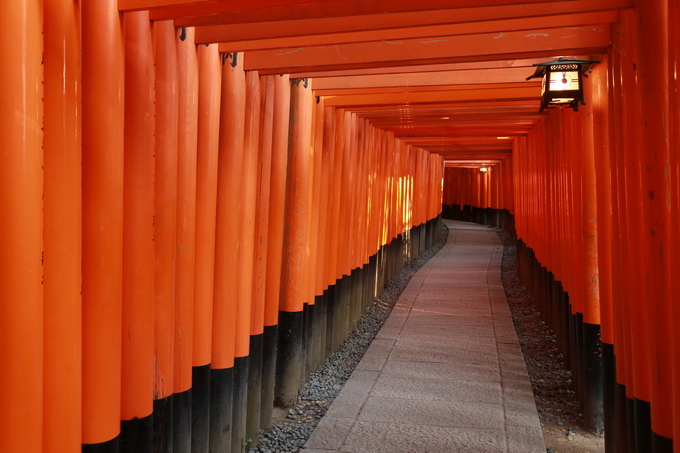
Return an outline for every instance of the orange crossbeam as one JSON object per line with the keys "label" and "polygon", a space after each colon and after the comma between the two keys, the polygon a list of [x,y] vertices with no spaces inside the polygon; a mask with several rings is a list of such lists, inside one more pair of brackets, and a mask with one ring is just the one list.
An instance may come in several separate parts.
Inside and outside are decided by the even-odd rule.
{"label": "orange crossbeam", "polygon": [[431,93],[451,91],[476,91],[493,89],[512,88],[525,88],[532,87],[540,91],[540,82],[527,82],[522,79],[516,79],[505,83],[481,84],[454,84],[423,86],[405,86],[383,87],[363,87],[340,89],[331,89],[315,90],[316,96],[325,96],[329,97],[338,96],[374,94],[420,93]]}
{"label": "orange crossbeam", "polygon": [[336,45],[279,50],[255,51],[248,53],[245,63],[246,70],[258,70],[264,73],[290,73],[302,70],[323,69],[357,68],[381,65],[393,66],[411,64],[444,63],[462,61],[547,56],[558,54],[602,53],[610,44],[610,26],[605,24],[586,28],[576,33],[572,28],[550,28],[502,33],[490,33],[461,36],[448,36],[435,39],[419,39]]}
{"label": "orange crossbeam", "polygon": [[[524,0],[519,6],[517,0],[423,0],[416,2],[409,0],[342,0],[320,1],[303,4],[296,4],[295,0],[287,0],[278,3],[282,6],[259,7],[264,1],[256,2],[254,7],[240,7],[241,11],[222,7],[221,3],[233,4],[225,0],[215,3],[213,8],[209,4],[199,10],[194,7],[186,7],[182,6],[151,11],[152,20],[176,19],[176,26],[187,26],[312,20],[319,19],[358,16],[363,16],[434,11],[448,11],[458,8],[462,8],[459,13],[467,21],[502,19],[512,17],[523,17],[521,13],[529,15],[531,4],[546,5],[540,15],[632,7],[632,0],[599,0],[574,2],[575,9],[560,9],[560,5],[567,3],[560,0]],[[393,28],[396,26],[384,24],[377,28]],[[308,34],[324,33],[323,29],[317,30]],[[413,25],[406,20],[401,26]],[[482,7],[492,7],[484,11]],[[509,8],[515,8],[515,14]]]}
{"label": "orange crossbeam", "polygon": [[[307,4],[310,0],[256,0],[245,4],[242,2],[231,0],[119,0],[118,5],[119,11],[123,12],[145,10],[151,10],[160,17],[167,16],[171,16],[165,18],[180,17],[180,16],[230,12],[300,4]],[[329,1],[327,0],[315,0],[318,2]]]}
{"label": "orange crossbeam", "polygon": [[473,70],[442,72],[411,73],[382,75],[372,75],[348,77],[342,77],[322,78],[315,81],[314,87],[316,95],[331,95],[327,90],[336,90],[366,88],[374,88],[397,87],[403,89],[407,87],[434,87],[442,85],[483,84],[518,82],[523,82],[531,71],[523,66],[522,68],[508,68],[491,71],[487,70]]}
{"label": "orange crossbeam", "polygon": [[[337,17],[294,20],[283,20],[276,16],[270,21],[240,23],[233,17],[221,24],[223,16],[211,17],[212,22],[200,18],[205,25],[197,28],[196,33],[197,42],[226,42],[290,38],[294,37],[393,29],[455,24],[506,19],[538,17],[549,15],[592,12],[633,7],[633,0],[579,0],[575,1],[500,6],[442,10],[376,14],[347,17]],[[178,25],[197,25],[198,18],[178,19]]]}
{"label": "orange crossbeam", "polygon": [[[515,58],[507,60],[500,59],[496,60],[468,61],[452,63],[436,64],[424,64],[420,65],[360,68],[318,71],[301,70],[303,71],[290,73],[292,78],[313,78],[317,80],[324,78],[342,78],[375,75],[409,74],[447,72],[477,70],[523,68],[530,72],[534,70],[533,64],[545,61],[545,57],[541,58],[525,58],[523,59]],[[583,56],[582,59],[587,59],[591,57]]]}
{"label": "orange crossbeam", "polygon": [[507,88],[473,91],[461,90],[437,92],[376,94],[358,95],[338,96],[326,98],[326,106],[340,107],[378,105],[393,105],[423,103],[477,101],[484,100],[489,101],[498,99],[505,100],[537,100],[541,93],[533,86],[517,88]]}
{"label": "orange crossbeam", "polygon": [[[547,23],[554,27],[569,27],[608,23],[615,23],[618,19],[618,11],[601,11],[598,12],[514,19],[510,19],[429,26],[330,34],[322,34],[309,36],[285,38],[275,38],[260,40],[222,42],[225,40],[217,33],[201,33],[201,43],[209,43],[220,42],[220,52],[226,52],[293,48],[309,46],[324,46],[342,44],[406,39],[429,38],[486,33],[505,33],[513,31],[530,30],[543,27]],[[218,27],[209,27],[208,31]]]}

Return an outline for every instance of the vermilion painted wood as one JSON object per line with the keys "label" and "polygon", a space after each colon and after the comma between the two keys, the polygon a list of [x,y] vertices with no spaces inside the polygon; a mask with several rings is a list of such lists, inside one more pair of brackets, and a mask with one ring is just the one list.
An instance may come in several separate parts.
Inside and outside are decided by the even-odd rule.
{"label": "vermilion painted wood", "polygon": [[[267,7],[309,3],[311,0],[261,0],[245,5],[229,0],[119,0],[119,11],[150,10],[156,12],[165,12],[165,14],[205,14],[217,12],[240,11],[250,9],[269,8]],[[320,2],[326,0],[314,0]]]}
{"label": "vermilion painted wood", "polygon": [[322,217],[319,226],[323,243],[323,251],[320,255],[321,261],[318,266],[324,271],[320,277],[323,288],[327,288],[335,283],[335,277],[334,260],[332,259],[334,246],[333,239],[336,225],[332,223],[333,218],[334,206],[333,201],[335,182],[338,177],[335,170],[336,156],[336,122],[337,114],[334,108],[324,107],[324,134],[323,139],[324,143],[322,153],[323,153],[322,160],[324,164],[322,172],[322,190],[321,209],[326,210]]}
{"label": "vermilion painted wood", "polygon": [[[328,263],[330,226],[329,221],[331,210],[330,205],[334,164],[335,126],[335,113],[333,109],[326,108],[324,104],[324,120],[320,138],[316,139],[321,141],[321,147],[315,146],[321,152],[321,171],[319,177],[320,180],[318,189],[320,193],[319,204],[319,212],[318,234],[317,243],[319,248],[315,265],[318,270],[315,281],[315,286],[317,294],[322,294],[328,287],[329,283],[328,272]],[[323,99],[318,101],[323,104]]]}
{"label": "vermilion painted wood", "polygon": [[198,46],[199,82],[198,116],[197,171],[196,202],[196,236],[201,239],[196,242],[195,261],[193,366],[198,367],[210,364],[213,320],[213,290],[215,278],[215,248],[217,197],[221,75],[221,58],[216,45]]}
{"label": "vermilion painted wood", "polygon": [[593,108],[593,129],[599,131],[595,136],[595,169],[597,185],[598,253],[601,330],[602,342],[612,345],[614,341],[613,333],[614,329],[612,315],[612,241],[608,240],[612,235],[612,167],[610,157],[610,107],[608,100],[609,57],[601,59],[601,64],[596,66],[590,74],[591,82],[586,95],[590,97]]}
{"label": "vermilion painted wood", "polygon": [[[670,157],[669,138],[669,65],[678,65],[668,59],[668,38],[669,28],[666,2],[654,1],[637,4],[636,15],[638,30],[637,39],[637,82],[639,89],[637,102],[640,118],[639,126],[641,151],[642,201],[641,219],[643,223],[640,242],[645,244],[643,252],[645,266],[643,270],[644,288],[649,334],[649,352],[650,361],[652,429],[654,433],[668,438],[672,437],[672,395],[671,288],[671,284],[677,284],[677,278],[670,274],[670,216],[671,198],[669,180]],[[647,66],[656,63],[656,71]]]}
{"label": "vermilion painted wood", "polygon": [[310,157],[309,153],[311,138],[312,114],[312,93],[307,81],[297,80],[291,82],[291,117],[289,143],[288,179],[286,190],[286,202],[288,206],[285,219],[282,266],[280,305],[280,310],[293,313],[302,311],[307,287],[306,251],[307,219],[309,212],[308,198],[310,178]]}
{"label": "vermilion painted wood", "polygon": [[124,47],[121,21],[114,0],[82,5],[83,29],[83,227],[83,443],[94,444],[110,441],[120,433],[121,355],[121,342],[123,203],[123,139]]}
{"label": "vermilion painted wood", "polygon": [[[670,129],[670,140],[669,145],[671,150],[680,150],[680,107],[680,80],[669,64]],[[671,202],[671,231],[680,231],[680,160],[677,152],[670,152]],[[680,60],[680,32],[673,24],[680,19],[680,5],[670,1],[668,8],[669,51],[668,56],[669,60],[676,62]],[[673,393],[674,406],[673,433],[674,445],[680,444],[680,416],[675,415],[680,413],[680,348],[674,348],[673,353],[674,378]],[[671,262],[670,272],[675,276],[680,270],[680,241],[677,236],[672,237]],[[680,309],[674,303],[672,315],[673,326],[680,324]],[[678,301],[680,296],[680,287],[673,283],[671,296],[671,300]],[[680,344],[680,333],[677,329],[673,329],[673,345]]]}
{"label": "vermilion painted wood", "polygon": [[414,86],[407,83],[406,85],[393,87],[379,87],[375,88],[367,87],[346,88],[338,89],[323,89],[315,90],[316,96],[333,97],[339,96],[358,95],[392,94],[403,93],[434,93],[452,91],[460,91],[464,90],[473,92],[485,90],[498,90],[510,88],[530,88],[540,91],[541,86],[540,82],[527,82],[519,78],[512,81],[504,83],[499,83],[479,84],[470,82],[466,84],[448,84],[424,86]]}
{"label": "vermilion painted wood", "polygon": [[328,90],[345,90],[363,88],[375,88],[373,89],[392,87],[400,91],[406,91],[416,87],[430,87],[459,85],[476,84],[489,84],[508,83],[521,84],[531,70],[526,67],[518,68],[498,68],[493,71],[482,69],[412,73],[389,74],[379,75],[364,75],[320,78],[315,81],[315,94],[320,95],[333,95]]}
{"label": "vermilion painted wood", "polygon": [[254,51],[249,53],[246,63],[246,69],[273,73],[318,70],[333,70],[345,68],[359,68],[379,65],[394,66],[413,64],[451,63],[474,60],[505,60],[515,58],[531,58],[561,54],[600,53],[610,45],[610,28],[608,24],[586,27],[577,34],[568,28],[550,28],[536,29],[529,32],[516,31],[502,34],[496,33],[484,33],[462,36],[444,36],[433,39],[410,39],[370,43],[360,43],[272,50]]}
{"label": "vermilion painted wood", "polygon": [[[351,78],[365,76],[396,76],[424,73],[450,72],[495,69],[525,68],[525,74],[530,74],[536,69],[532,67],[533,64],[545,61],[545,57],[541,58],[517,58],[509,60],[489,60],[469,61],[454,63],[412,65],[392,66],[388,67],[386,66],[367,68],[362,68],[316,71],[302,71],[292,73],[297,77],[308,77],[313,78],[318,81],[325,78],[343,78],[347,77]],[[527,76],[523,76],[518,80],[523,81]],[[496,71],[485,71],[492,74]],[[480,83],[483,83],[483,77]]]}
{"label": "vermilion painted wood", "polygon": [[250,335],[258,335],[264,332],[265,319],[266,281],[268,277],[266,272],[268,257],[267,251],[268,247],[269,218],[271,194],[272,156],[274,112],[275,94],[275,76],[265,76],[260,79],[261,102],[260,135],[257,181],[257,207],[255,227],[255,255],[254,260],[252,305]]}
{"label": "vermilion painted wood", "polygon": [[[622,282],[622,284],[612,284],[612,298],[618,302],[613,305],[614,339],[614,352],[616,359],[616,375],[617,383],[623,384],[627,388],[632,385],[631,352],[629,342],[627,314],[626,308],[628,295],[625,268],[626,262],[623,258],[625,228],[626,224],[623,220],[625,209],[625,192],[623,188],[625,183],[623,167],[622,150],[622,137],[615,132],[617,125],[622,124],[622,102],[621,75],[622,69],[621,64],[620,47],[613,47],[609,53],[609,99],[611,106],[610,129],[612,184],[612,282]],[[618,36],[620,27],[616,25],[613,30],[614,36]]]}
{"label": "vermilion painted wood", "polygon": [[409,39],[435,40],[440,37],[487,33],[506,33],[514,31],[524,31],[529,34],[532,30],[544,28],[548,23],[552,28],[561,27],[584,27],[601,24],[613,23],[618,20],[618,11],[602,11],[582,14],[568,14],[553,16],[546,15],[532,18],[512,19],[506,19],[458,24],[450,24],[418,27],[331,34],[327,33],[300,37],[286,38],[275,38],[264,40],[236,41],[226,41],[216,34],[201,37],[201,43],[220,43],[220,51],[225,52],[282,49],[315,46],[325,46],[367,42],[394,41]]}
{"label": "vermilion painted wood", "polygon": [[[196,28],[198,42],[225,42],[276,39],[312,36],[316,35],[404,29],[442,25],[465,24],[474,22],[529,18],[574,13],[599,12],[610,9],[630,8],[634,3],[630,0],[601,0],[595,1],[579,0],[568,2],[560,2],[513,5],[399,13],[388,12],[383,14],[279,21],[275,17],[269,22],[254,22],[250,23],[226,22],[220,25],[208,25],[209,21],[203,20],[204,25]],[[185,24],[182,19],[178,19],[179,23],[185,25],[198,25],[189,18]],[[214,24],[220,24],[221,16]]]}
{"label": "vermilion painted wood", "polygon": [[462,90],[418,93],[394,93],[382,95],[353,95],[330,97],[326,99],[326,105],[337,107],[372,106],[382,105],[419,104],[443,102],[459,102],[503,100],[537,100],[536,89],[532,87],[521,87],[519,88],[505,88],[471,91]]}
{"label": "vermilion painted wood", "polygon": [[[120,433],[121,389],[121,346],[123,199],[124,61],[124,46],[122,24],[114,0],[82,4],[83,114],[83,287],[83,444],[96,444],[113,440]],[[28,197],[23,203],[30,206]],[[23,300],[33,300],[25,295]],[[22,227],[26,231],[29,224]]]}
{"label": "vermilion painted wood", "polygon": [[194,281],[195,269],[196,225],[197,148],[198,142],[198,108],[199,82],[197,49],[194,43],[193,29],[186,29],[178,44],[178,87],[180,95],[179,100],[177,202],[177,312],[175,332],[175,354],[176,358],[175,381],[175,393],[187,392],[191,387],[193,361],[192,357],[193,349]]}
{"label": "vermilion painted wood", "polygon": [[323,243],[320,239],[321,234],[320,229],[322,218],[325,213],[321,203],[322,193],[323,168],[325,163],[323,160],[323,141],[325,117],[324,113],[325,109],[321,99],[314,106],[314,112],[312,132],[312,145],[314,161],[313,181],[310,185],[311,199],[310,233],[309,237],[310,253],[310,260],[309,264],[310,272],[310,280],[309,301],[313,304],[316,296],[322,294],[323,288],[320,282],[324,268],[319,266],[323,252]]}
{"label": "vermilion painted wood", "polygon": [[626,234],[623,245],[628,248],[625,272],[625,284],[629,285],[627,297],[627,314],[628,324],[626,329],[631,352],[631,378],[626,387],[627,396],[644,401],[651,401],[651,385],[649,347],[649,334],[646,308],[644,302],[643,279],[644,256],[641,243],[637,240],[644,235],[642,217],[637,213],[643,213],[641,176],[645,171],[642,164],[642,145],[638,126],[640,118],[636,100],[639,95],[634,64],[637,60],[636,43],[638,31],[634,11],[622,12],[620,37],[622,77],[622,121],[623,127],[622,152],[631,158],[623,159],[626,193],[625,204]]}
{"label": "vermilion painted wood", "polygon": [[[44,227],[43,233],[45,257],[43,264],[44,306],[44,360],[42,433],[43,437],[42,451],[46,453],[76,452],[80,450],[82,439],[82,309],[81,289],[82,231],[82,143],[81,76],[80,10],[71,0],[51,2],[44,10]],[[26,446],[10,446],[2,442],[17,436],[22,442],[38,433],[18,432],[5,432],[0,428],[0,449],[11,451],[16,447],[23,451]],[[14,137],[6,129],[2,131],[13,154],[20,155]],[[40,380],[32,381],[26,371],[7,363],[8,369],[16,370],[20,379],[36,385]],[[3,381],[0,386],[18,396],[16,387]],[[27,421],[22,419],[23,429],[30,429],[37,420]],[[15,56],[9,59],[18,70],[21,58]],[[12,172],[16,171],[3,159],[2,167]],[[10,102],[11,96],[3,90],[3,102]],[[31,323],[23,322],[21,328],[31,328]],[[32,407],[25,399],[21,406]],[[11,401],[0,391],[3,401]],[[3,88],[8,89],[7,81],[3,79]],[[10,320],[2,311],[2,320]],[[6,410],[11,414],[14,410],[9,406]],[[9,262],[3,254],[2,262]],[[18,49],[7,49],[14,53]]]}
{"label": "vermilion painted wood", "polygon": [[236,312],[238,277],[239,256],[238,249],[234,245],[234,238],[240,238],[240,218],[232,213],[239,205],[241,196],[244,150],[244,129],[246,110],[246,102],[245,97],[246,87],[241,55],[225,54],[222,58],[222,82],[218,168],[217,219],[215,265],[215,278],[213,310],[213,329],[211,369],[226,369],[234,366],[236,327]]}
{"label": "vermilion painted wood", "polygon": [[270,204],[268,239],[265,299],[265,326],[275,326],[278,320],[281,267],[282,257],[281,259],[284,235],[284,215],[287,172],[288,150],[288,133],[290,102],[290,85],[288,76],[274,76],[275,82],[275,99],[273,124]]}
{"label": "vermilion painted wood", "polygon": [[[198,13],[197,8],[193,7],[161,10],[152,12],[152,20],[177,19],[177,26],[190,26],[216,24],[243,23],[274,21],[283,21],[364,15],[379,15],[385,13],[415,12],[433,10],[444,10],[485,6],[499,6],[516,4],[515,0],[486,0],[482,2],[475,0],[426,0],[416,3],[405,0],[376,0],[369,2],[358,0],[323,0],[304,4],[241,10],[219,13],[222,4],[215,3],[212,14],[208,13],[207,8]],[[524,4],[551,3],[559,3],[559,0],[526,0]],[[505,16],[495,16],[500,19]],[[287,2],[290,0],[281,0]]]}
{"label": "vermilion painted wood", "polygon": [[6,451],[41,452],[43,445],[43,305],[42,268],[43,222],[42,124],[43,120],[42,87],[43,21],[41,1],[11,3],[3,12],[1,37],[10,43],[19,36],[24,40],[20,45],[5,45],[1,52],[3,60],[11,63],[12,69],[2,72],[0,90],[6,108],[2,109],[0,126],[6,145],[0,154],[0,173],[3,183],[0,193],[0,210],[3,220],[0,224],[0,232],[6,244],[0,253],[0,280],[3,290],[0,302],[0,342],[3,346],[4,371],[0,375],[0,397],[5,404],[0,419],[0,447]]}
{"label": "vermilion painted wood", "polygon": [[251,321],[255,249],[255,234],[257,207],[258,171],[258,163],[260,131],[261,103],[260,78],[257,72],[250,71],[245,73],[246,87],[246,112],[244,128],[244,135],[242,177],[239,191],[239,218],[240,226],[237,294],[236,305],[236,332],[235,357],[248,357],[250,345]]}
{"label": "vermilion painted wood", "polygon": [[154,233],[155,257],[154,299],[155,303],[154,315],[155,327],[155,373],[154,396],[157,400],[172,395],[174,388],[175,364],[174,345],[176,321],[175,319],[176,289],[177,193],[177,161],[179,108],[178,87],[178,74],[176,42],[179,38],[171,22],[156,22],[154,31],[156,79],[155,150],[156,164]]}
{"label": "vermilion painted wood", "polygon": [[153,413],[154,363],[154,198],[155,183],[154,132],[155,72],[153,54],[153,35],[147,12],[128,13],[125,17],[125,83],[127,95],[125,99],[123,257],[122,355],[121,410],[121,420],[143,419]]}
{"label": "vermilion painted wood", "polygon": [[330,222],[333,226],[329,235],[330,245],[330,252],[328,257],[329,277],[329,285],[334,284],[336,280],[342,276],[338,264],[340,228],[342,181],[343,174],[342,172],[344,156],[344,127],[345,117],[343,109],[335,109],[335,127],[334,160],[334,174],[332,188]]}

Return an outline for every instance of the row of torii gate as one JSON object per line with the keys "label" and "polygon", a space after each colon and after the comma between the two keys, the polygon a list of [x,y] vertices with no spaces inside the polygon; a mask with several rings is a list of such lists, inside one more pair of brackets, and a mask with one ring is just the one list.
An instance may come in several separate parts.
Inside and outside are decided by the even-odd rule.
{"label": "row of torii gate", "polygon": [[[388,279],[437,239],[441,215],[496,225],[518,234],[522,278],[538,297],[542,316],[555,329],[572,372],[588,428],[606,433],[607,452],[669,452],[680,433],[680,342],[676,331],[680,242],[678,32],[679,4],[671,0],[423,0],[419,1],[255,0],[247,5],[229,0],[19,0],[4,6],[2,17],[1,135],[5,140],[0,156],[0,289],[0,351],[5,363],[0,374],[0,450],[9,452],[130,451],[239,451],[259,429],[269,427],[273,405],[291,406],[305,377],[339,344]],[[562,56],[598,60],[586,82],[586,105],[577,112],[561,109],[538,113],[542,82],[527,79],[536,63]]]}

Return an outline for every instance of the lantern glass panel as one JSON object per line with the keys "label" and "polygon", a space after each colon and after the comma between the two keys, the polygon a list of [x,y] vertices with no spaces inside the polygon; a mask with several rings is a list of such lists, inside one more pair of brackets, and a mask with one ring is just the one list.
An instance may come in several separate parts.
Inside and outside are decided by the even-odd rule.
{"label": "lantern glass panel", "polygon": [[574,91],[579,90],[579,76],[578,71],[557,71],[555,72],[550,72],[550,82],[549,91]]}

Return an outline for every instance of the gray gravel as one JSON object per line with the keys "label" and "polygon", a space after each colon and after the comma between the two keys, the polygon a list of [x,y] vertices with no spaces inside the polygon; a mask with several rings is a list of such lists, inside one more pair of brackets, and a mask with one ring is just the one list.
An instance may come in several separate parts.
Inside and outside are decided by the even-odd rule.
{"label": "gray gravel", "polygon": [[358,323],[355,329],[335,353],[331,355],[317,371],[313,373],[301,392],[298,404],[274,422],[271,431],[262,433],[258,436],[260,442],[249,452],[270,453],[297,452],[302,448],[321,418],[326,412],[348,379],[389,315],[393,307],[415,272],[440,250],[447,239],[448,229],[442,224],[441,229],[442,239],[431,248],[423,252],[397,275],[391,279]]}

